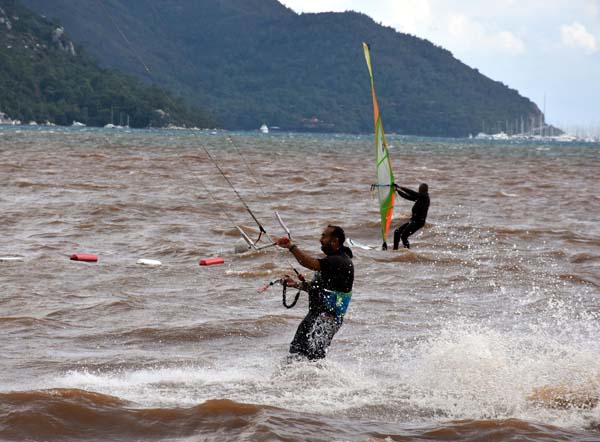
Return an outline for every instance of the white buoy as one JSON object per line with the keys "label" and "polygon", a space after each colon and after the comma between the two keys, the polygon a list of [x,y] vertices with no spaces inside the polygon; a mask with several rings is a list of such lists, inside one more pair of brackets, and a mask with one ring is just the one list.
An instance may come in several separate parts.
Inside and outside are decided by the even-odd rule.
{"label": "white buoy", "polygon": [[0,257],[0,262],[23,262],[25,258],[21,257],[9,256],[3,256],[5,257]]}
{"label": "white buoy", "polygon": [[136,263],[136,264],[150,266],[158,266],[162,265],[161,261],[157,260],[147,259],[138,259]]}

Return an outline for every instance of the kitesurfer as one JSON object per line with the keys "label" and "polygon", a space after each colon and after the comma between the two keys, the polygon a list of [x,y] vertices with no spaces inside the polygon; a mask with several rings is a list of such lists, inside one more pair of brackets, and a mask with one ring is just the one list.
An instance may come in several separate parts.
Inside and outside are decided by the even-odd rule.
{"label": "kitesurfer", "polygon": [[326,257],[320,258],[312,257],[306,252],[302,250],[287,237],[277,239],[276,244],[281,247],[288,249],[302,266],[315,271],[313,279],[309,282],[298,282],[287,275],[282,282],[289,287],[295,287],[308,292],[308,313],[299,325],[289,349],[291,355],[304,357],[310,360],[316,360],[324,358],[335,334],[342,327],[343,319],[351,299],[354,274],[351,249],[344,246],[345,234],[342,227],[330,225],[323,230],[320,240],[321,248]]}
{"label": "kitesurfer", "polygon": [[408,237],[413,234],[425,225],[430,201],[428,190],[428,185],[422,182],[419,187],[418,192],[411,189],[394,184],[396,191],[401,197],[411,201],[416,201],[412,208],[412,215],[410,220],[394,231],[394,244],[393,249],[397,251],[401,239],[405,248],[410,248]]}

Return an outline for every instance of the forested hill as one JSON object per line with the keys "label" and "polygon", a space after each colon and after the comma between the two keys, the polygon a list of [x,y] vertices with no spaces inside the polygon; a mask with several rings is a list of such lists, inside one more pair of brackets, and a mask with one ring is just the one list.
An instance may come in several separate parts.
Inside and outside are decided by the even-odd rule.
{"label": "forested hill", "polygon": [[134,77],[117,72],[113,69],[101,68],[74,43],[60,26],[41,17],[12,0],[0,0],[0,109],[8,118],[25,122],[50,123],[69,125],[76,121],[95,126],[110,124],[128,124],[132,127],[164,126],[169,124],[208,127],[214,127],[215,121],[206,113],[191,109],[183,102],[174,98],[158,87],[148,85]]}
{"label": "forested hill", "polygon": [[353,12],[337,13],[297,14],[274,0],[22,0],[31,8],[64,24],[67,31],[104,65],[116,67],[150,81],[156,81],[195,104],[208,107],[217,116],[219,126],[232,129],[256,129],[262,122],[288,130],[317,130],[347,132],[371,132],[373,128],[369,81],[361,45],[362,40],[370,43],[377,91],[386,132],[441,136],[463,136],[484,130],[492,132],[504,129],[507,122],[523,121],[527,124],[541,113],[536,105],[501,83],[488,78],[454,58],[451,53],[424,40],[381,26],[365,15]]}

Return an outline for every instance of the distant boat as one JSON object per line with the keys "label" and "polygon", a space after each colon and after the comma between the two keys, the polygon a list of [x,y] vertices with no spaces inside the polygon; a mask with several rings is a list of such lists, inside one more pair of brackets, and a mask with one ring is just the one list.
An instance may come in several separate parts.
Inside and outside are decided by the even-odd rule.
{"label": "distant boat", "polygon": [[9,117],[3,112],[0,111],[0,125],[20,125],[22,121],[18,120],[13,120]]}
{"label": "distant boat", "polygon": [[85,124],[77,121],[73,121],[72,126],[77,127],[84,127],[87,125]]}
{"label": "distant boat", "polygon": [[504,132],[502,131],[498,133],[491,135],[492,139],[495,140],[507,140],[511,137]]}
{"label": "distant boat", "polygon": [[267,125],[263,123],[262,125],[261,125],[259,130],[263,133],[269,133],[269,129]]}

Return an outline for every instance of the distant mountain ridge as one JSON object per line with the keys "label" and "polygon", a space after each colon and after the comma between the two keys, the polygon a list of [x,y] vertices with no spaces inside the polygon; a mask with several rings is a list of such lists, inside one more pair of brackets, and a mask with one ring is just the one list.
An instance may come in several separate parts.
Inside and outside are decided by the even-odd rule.
{"label": "distant mountain ridge", "polygon": [[208,127],[214,126],[214,121],[205,113],[192,109],[158,88],[149,86],[130,76],[100,67],[76,45],[59,25],[44,19],[13,0],[0,0],[0,105],[1,119],[26,123],[46,123],[70,125],[75,121],[94,126],[103,126],[107,124],[126,125],[133,127],[164,126],[169,124]]}
{"label": "distant mountain ridge", "polygon": [[497,132],[520,123],[522,127],[532,126],[541,119],[541,112],[533,102],[499,82],[493,81],[455,59],[451,53],[426,41],[377,24],[366,15],[354,12],[337,13],[297,14],[274,0],[77,0],[22,0],[28,7],[65,25],[66,32],[102,63],[164,86],[187,99],[189,103],[212,110],[220,126],[231,129],[257,129],[262,122],[288,130],[311,130],[345,132],[372,132],[372,116],[368,76],[362,53],[361,42],[371,43],[375,79],[384,125],[388,132],[437,136],[464,136],[482,131]]}

